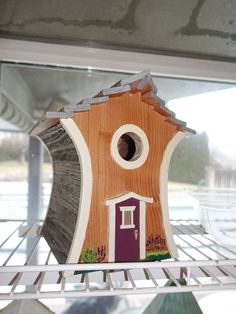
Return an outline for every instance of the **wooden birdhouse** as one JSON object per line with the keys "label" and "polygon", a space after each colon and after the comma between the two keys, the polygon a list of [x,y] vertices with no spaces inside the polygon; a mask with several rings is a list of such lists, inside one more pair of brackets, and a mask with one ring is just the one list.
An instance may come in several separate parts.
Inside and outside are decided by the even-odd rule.
{"label": "wooden birdhouse", "polygon": [[164,103],[156,94],[157,90],[148,71],[144,71],[136,75],[123,79],[110,88],[102,90],[99,94],[92,98],[85,99],[76,105],[66,105],[61,112],[48,112],[45,118],[36,125],[31,134],[40,138],[47,147],[52,157],[54,174],[52,192],[48,212],[42,229],[42,233],[52,250],[59,263],[129,262],[150,260],[154,261],[177,256],[177,251],[172,234],[168,211],[167,192],[168,169],[171,156],[176,146],[183,137],[195,132],[186,127],[186,123],[175,118],[175,114],[166,107]]}

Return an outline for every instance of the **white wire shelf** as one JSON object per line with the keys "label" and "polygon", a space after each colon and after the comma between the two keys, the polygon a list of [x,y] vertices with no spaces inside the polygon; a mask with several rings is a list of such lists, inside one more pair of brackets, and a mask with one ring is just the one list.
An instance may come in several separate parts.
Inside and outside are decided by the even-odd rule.
{"label": "white wire shelf", "polygon": [[[149,294],[228,289],[236,288],[236,251],[217,244],[202,228],[196,220],[172,220],[175,240],[179,253],[179,259],[171,259],[160,262],[122,263],[88,264],[80,265],[76,264],[58,265],[45,240],[37,235],[37,230],[41,222],[37,221],[31,223],[18,220],[0,220],[0,227],[6,235],[0,242],[0,300],[56,298],[137,294]],[[80,274],[64,278],[61,274],[65,271],[76,271]],[[184,278],[186,285],[181,285],[177,279]],[[173,281],[173,286],[165,285],[169,280]]]}

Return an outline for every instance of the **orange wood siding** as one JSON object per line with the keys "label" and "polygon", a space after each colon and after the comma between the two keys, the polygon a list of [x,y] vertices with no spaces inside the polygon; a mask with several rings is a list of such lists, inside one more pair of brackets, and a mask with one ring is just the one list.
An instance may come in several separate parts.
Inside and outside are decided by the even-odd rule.
{"label": "orange wood siding", "polygon": [[[119,96],[111,97],[107,103],[92,105],[90,111],[74,113],[73,118],[81,131],[87,143],[91,155],[93,178],[93,187],[91,208],[91,212],[85,240],[84,247],[97,247],[104,244],[108,249],[108,207],[104,204],[104,200],[131,191],[143,196],[152,197],[155,203],[147,205],[146,226],[146,235],[157,234],[165,238],[162,221],[162,215],[160,206],[159,191],[159,172],[163,154],[167,145],[176,132],[176,126],[166,121],[166,117],[155,111],[153,106],[145,103],[141,101],[139,92],[134,94],[128,93]],[[139,168],[131,170],[122,169],[112,158],[110,152],[110,145],[113,134],[118,128],[125,124],[133,124],[138,126],[146,133],[149,143],[149,154],[147,159],[143,165]]]}

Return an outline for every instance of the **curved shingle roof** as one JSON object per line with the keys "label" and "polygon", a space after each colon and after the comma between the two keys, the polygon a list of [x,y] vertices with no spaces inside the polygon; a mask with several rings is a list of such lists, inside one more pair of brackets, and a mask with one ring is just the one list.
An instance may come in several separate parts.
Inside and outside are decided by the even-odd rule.
{"label": "curved shingle roof", "polygon": [[175,125],[180,130],[186,132],[195,134],[196,132],[186,126],[186,122],[180,120],[175,117],[175,113],[166,107],[164,102],[161,98],[157,96],[157,88],[153,81],[149,70],[144,70],[144,71],[126,78],[122,79],[112,86],[112,87],[101,90],[98,94],[91,98],[86,98],[82,100],[76,105],[66,105],[61,111],[57,112],[46,112],[46,119],[51,118],[57,118],[59,119],[72,117],[73,113],[77,112],[90,110],[91,105],[107,102],[110,99],[108,98],[129,92],[140,92],[142,101],[153,106],[155,111],[160,113],[167,118],[166,120]]}

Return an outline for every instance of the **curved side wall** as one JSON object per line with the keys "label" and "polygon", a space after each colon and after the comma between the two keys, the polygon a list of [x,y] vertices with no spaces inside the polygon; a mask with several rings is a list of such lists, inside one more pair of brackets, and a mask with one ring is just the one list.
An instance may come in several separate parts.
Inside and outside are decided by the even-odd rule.
{"label": "curved side wall", "polygon": [[53,186],[47,215],[41,232],[59,263],[66,263],[73,240],[79,208],[81,189],[81,167],[79,158],[77,152],[71,139],[61,124],[57,124],[38,135],[40,138],[47,147],[52,158],[53,166]]}
{"label": "curved side wall", "polygon": [[163,157],[160,170],[160,185],[159,183],[160,189],[160,201],[162,209],[163,217],[163,222],[166,236],[167,240],[167,244],[170,254],[171,252],[172,257],[177,258],[178,254],[176,246],[174,242],[171,224],[170,223],[169,215],[168,198],[168,176],[170,160],[173,153],[175,149],[178,144],[185,136],[186,135],[182,132],[177,132],[175,136],[172,139],[167,146],[165,151]]}
{"label": "curved side wall", "polygon": [[91,200],[92,194],[92,182],[93,184],[91,159],[87,144],[79,128],[76,124],[73,119],[69,118],[70,119],[61,119],[60,121],[62,125],[70,137],[74,145],[76,151],[79,158],[81,169],[81,180],[80,184],[81,188],[80,193],[80,202],[76,204],[79,206],[78,213],[73,240],[70,249],[68,256],[67,263],[77,263],[80,256],[83,245],[85,238],[88,223],[90,215]]}

